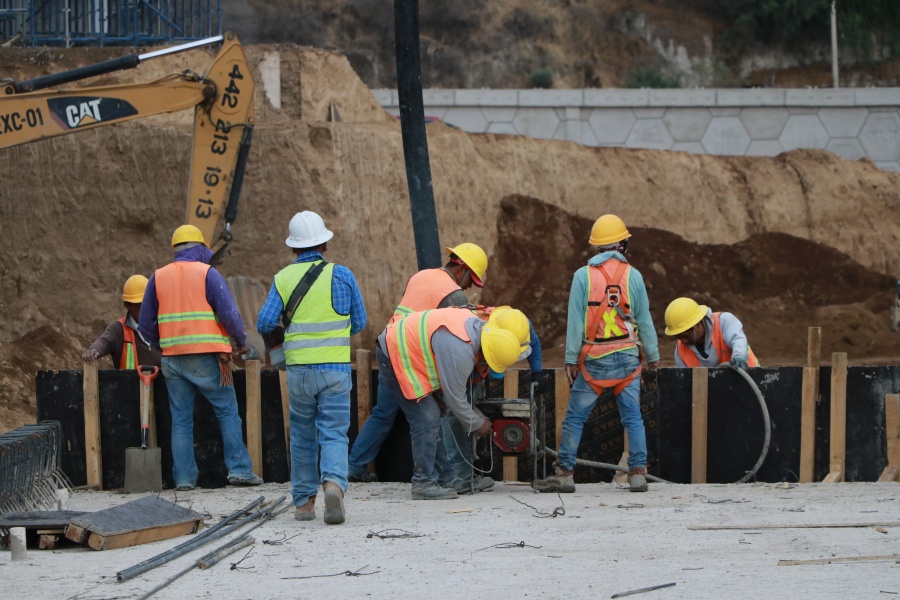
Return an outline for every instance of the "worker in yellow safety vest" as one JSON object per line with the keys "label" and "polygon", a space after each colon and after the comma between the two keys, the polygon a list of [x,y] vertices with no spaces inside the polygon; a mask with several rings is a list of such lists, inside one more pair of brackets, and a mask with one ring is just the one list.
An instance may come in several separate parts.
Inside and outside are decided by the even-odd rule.
{"label": "worker in yellow safety vest", "polygon": [[353,273],[347,267],[327,262],[323,256],[333,235],[317,212],[305,211],[293,215],[286,244],[295,254],[295,260],[276,274],[269,295],[258,316],[257,331],[266,337],[280,325],[284,326],[284,350],[290,406],[291,485],[296,520],[310,521],[315,519],[317,494],[321,483],[324,496],[324,520],[326,524],[339,524],[345,521],[343,498],[347,489],[348,431],[350,423],[351,359],[351,336],[365,328],[367,317],[362,296]]}
{"label": "worker in yellow safety vest", "polygon": [[466,429],[487,436],[493,431],[491,421],[475,412],[466,398],[466,385],[481,354],[494,372],[502,373],[519,359],[523,345],[514,333],[490,321],[486,322],[467,309],[454,307],[413,313],[385,329],[377,339],[376,356],[380,373],[380,383],[399,403],[409,423],[414,467],[412,478],[412,499],[417,500],[437,500],[457,497],[457,492],[438,483],[439,476],[436,464],[441,422],[441,411],[433,395],[434,391],[441,390],[445,405]]}
{"label": "worker in yellow safety vest", "polygon": [[237,486],[259,485],[263,482],[252,470],[251,460],[242,436],[242,421],[239,415],[229,362],[232,351],[231,337],[242,355],[253,355],[247,343],[242,319],[225,280],[209,263],[213,255],[198,227],[183,224],[174,231],[171,242],[175,261],[154,272],[147,284],[139,318],[140,328],[148,342],[162,350],[161,370],[167,386],[172,423],[173,476],[177,490],[188,491],[196,487],[199,473],[194,454],[193,431],[194,400],[198,392],[210,402],[220,424],[228,483]]}
{"label": "worker in yellow safety vest", "polygon": [[[446,248],[449,258],[444,267],[420,270],[408,280],[404,293],[389,322],[388,326],[415,312],[457,306],[466,306],[470,301],[462,291],[474,285],[481,288],[484,284],[488,263],[487,256],[483,249],[474,243],[462,243],[454,247]],[[382,445],[392,429],[397,414],[400,410],[400,404],[387,393],[385,388],[379,383],[376,404],[354,442],[349,458],[349,482],[368,482],[377,481],[377,475],[368,472],[367,465],[375,460]],[[478,481],[479,486],[494,485],[492,481]]]}
{"label": "worker in yellow safety vest", "polygon": [[648,369],[654,369],[658,366],[659,356],[656,333],[649,310],[649,302],[643,278],[639,271],[630,265],[625,257],[631,235],[620,217],[608,214],[600,217],[593,225],[589,243],[598,253],[575,273],[570,290],[565,360],[568,379],[573,385],[567,410],[563,421],[559,457],[551,477],[536,482],[535,487],[539,492],[575,492],[573,470],[576,463],[576,453],[585,423],[600,394],[606,389],[613,389],[623,426],[628,435],[629,445],[628,461],[630,489],[634,493],[647,491],[646,474],[647,451],[645,430],[640,409],[640,393],[642,358],[646,358]]}
{"label": "worker in yellow safety vest", "polygon": [[161,353],[149,345],[141,336],[138,323],[141,305],[148,280],[144,275],[136,274],[127,279],[123,288],[122,299],[126,312],[125,316],[109,324],[103,333],[82,353],[82,358],[85,363],[95,365],[99,359],[107,355],[111,356],[115,369],[137,369],[139,365],[160,366]]}
{"label": "worker in yellow safety vest", "polygon": [[665,311],[666,335],[676,338],[675,362],[677,367],[716,367],[722,364],[729,364],[736,368],[759,367],[759,361],[749,345],[740,320],[729,312],[716,312],[690,298],[682,297],[672,301]]}

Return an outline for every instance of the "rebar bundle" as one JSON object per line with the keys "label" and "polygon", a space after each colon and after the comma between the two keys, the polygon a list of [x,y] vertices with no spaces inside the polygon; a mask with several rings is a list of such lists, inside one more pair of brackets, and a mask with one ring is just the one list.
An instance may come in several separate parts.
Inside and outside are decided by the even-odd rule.
{"label": "rebar bundle", "polygon": [[27,425],[0,435],[0,513],[46,509],[56,509],[59,488],[71,489],[71,483],[60,468],[63,439],[62,425],[57,421],[45,421],[34,425]]}

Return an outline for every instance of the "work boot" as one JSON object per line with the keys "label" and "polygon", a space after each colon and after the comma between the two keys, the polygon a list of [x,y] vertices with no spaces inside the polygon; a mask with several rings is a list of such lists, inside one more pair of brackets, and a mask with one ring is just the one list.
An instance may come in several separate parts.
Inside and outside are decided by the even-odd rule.
{"label": "work boot", "polygon": [[547,493],[571,493],[575,491],[574,476],[573,471],[564,469],[557,463],[553,463],[554,474],[546,479],[536,481],[534,485],[534,489],[540,492]]}
{"label": "work boot", "polygon": [[482,476],[476,475],[473,482],[473,478],[455,478],[448,483],[445,487],[453,488],[459,494],[470,494],[473,492],[479,492],[487,490],[491,488],[495,485],[495,481],[490,476]]}
{"label": "work boot", "polygon": [[631,467],[629,470],[630,492],[645,492],[648,490],[648,486],[646,476],[647,471],[645,467]]}
{"label": "work boot", "polygon": [[257,486],[264,483],[262,479],[253,473],[252,473],[248,476],[228,476],[227,480],[229,485],[236,486]]}
{"label": "work boot", "polygon": [[411,491],[411,496],[413,500],[442,500],[459,498],[456,489],[441,486],[436,483],[427,483],[418,486],[414,485]]}
{"label": "work boot", "polygon": [[325,481],[324,485],[325,505],[324,522],[327,524],[342,524],[345,520],[343,501],[343,491],[338,484],[331,481]]}
{"label": "work boot", "polygon": [[356,483],[367,483],[378,482],[378,478],[377,474],[370,472],[365,468],[359,471],[355,471],[351,470],[348,474],[348,481]]}
{"label": "work boot", "polygon": [[295,519],[299,521],[310,521],[314,520],[316,515],[315,508],[316,496],[314,495],[308,498],[307,502],[303,505],[295,508]]}

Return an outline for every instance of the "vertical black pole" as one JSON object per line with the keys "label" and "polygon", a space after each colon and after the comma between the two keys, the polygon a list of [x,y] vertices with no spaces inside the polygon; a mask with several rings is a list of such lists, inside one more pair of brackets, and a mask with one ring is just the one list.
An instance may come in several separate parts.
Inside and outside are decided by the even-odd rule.
{"label": "vertical black pole", "polygon": [[418,0],[394,0],[394,9],[396,64],[401,128],[416,250],[419,270],[440,267],[442,262],[424,118],[419,45]]}

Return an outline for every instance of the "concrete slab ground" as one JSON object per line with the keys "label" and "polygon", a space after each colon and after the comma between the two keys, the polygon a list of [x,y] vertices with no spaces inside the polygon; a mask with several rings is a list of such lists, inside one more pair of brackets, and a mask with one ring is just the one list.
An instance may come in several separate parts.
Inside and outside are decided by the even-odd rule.
{"label": "concrete slab ground", "polygon": [[[407,484],[353,484],[346,497],[347,522],[337,527],[323,524],[321,501],[316,522],[295,522],[292,510],[254,531],[257,543],[236,570],[229,568],[246,554],[243,549],[207,571],[192,570],[153,597],[162,598],[268,599],[299,598],[607,598],[619,593],[671,582],[674,586],[633,596],[652,600],[746,598],[889,598],[900,594],[900,558],[779,567],[779,560],[832,559],[900,555],[900,483],[692,485],[651,484],[649,493],[634,494],[616,484],[579,485],[575,494],[533,494],[527,484],[500,483],[491,491],[450,501],[411,501]],[[139,597],[224,542],[217,541],[125,583],[116,583],[115,573],[187,540],[181,538],[117,550],[99,551],[69,547],[53,551],[28,550],[27,561],[11,563],[9,551],[0,552],[0,577],[5,598],[68,598],[82,600]],[[178,494],[177,502],[209,516],[208,526],[261,495],[268,499],[289,493],[288,485],[268,484],[257,488],[202,490]],[[135,498],[110,492],[79,492],[72,495],[70,509],[100,510]],[[398,535],[405,531],[422,537],[381,539],[368,534],[385,530]],[[803,528],[799,525],[868,524],[868,526]],[[541,518],[537,512],[550,513],[564,504],[565,515]],[[733,526],[737,529],[692,530],[696,526]],[[166,490],[161,496],[174,501],[176,493]],[[792,528],[763,529],[772,525],[788,525]],[[364,576],[345,576],[347,571],[369,574]]]}

